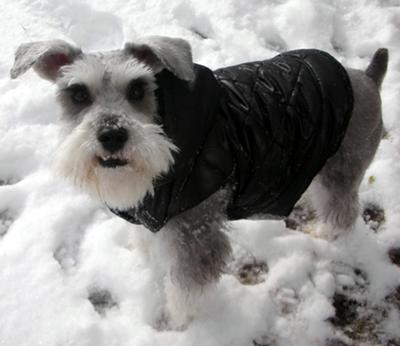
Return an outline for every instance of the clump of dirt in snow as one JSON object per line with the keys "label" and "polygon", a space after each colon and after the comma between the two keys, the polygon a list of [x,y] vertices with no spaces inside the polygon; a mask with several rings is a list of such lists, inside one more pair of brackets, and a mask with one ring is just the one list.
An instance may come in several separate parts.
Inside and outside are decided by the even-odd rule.
{"label": "clump of dirt in snow", "polygon": [[385,213],[383,209],[377,205],[375,204],[369,203],[364,208],[362,216],[365,222],[373,231],[377,232],[384,223],[385,221]]}
{"label": "clump of dirt in snow", "polygon": [[115,300],[109,291],[104,289],[92,288],[89,293],[88,299],[91,303],[96,311],[101,315],[105,315],[106,312],[111,309],[118,306]]}

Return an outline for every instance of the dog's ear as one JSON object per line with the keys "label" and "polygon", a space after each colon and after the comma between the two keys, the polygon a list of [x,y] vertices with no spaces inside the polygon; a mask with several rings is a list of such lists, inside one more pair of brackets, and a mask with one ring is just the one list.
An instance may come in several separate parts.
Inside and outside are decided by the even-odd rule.
{"label": "dog's ear", "polygon": [[59,70],[62,66],[70,64],[74,61],[75,58],[82,54],[81,50],[62,40],[54,40],[50,41],[42,41],[27,43],[20,45],[16,51],[14,64],[10,72],[11,79],[14,79],[27,71],[31,67],[43,78],[51,81],[55,81]]}
{"label": "dog's ear", "polygon": [[143,62],[151,67],[155,73],[159,72],[164,68],[172,72],[177,77],[183,80],[190,81],[194,79],[193,62],[190,44],[184,39],[159,36],[149,36],[143,38],[137,42],[133,43],[126,43],[124,49],[127,53],[134,55],[138,60]]}

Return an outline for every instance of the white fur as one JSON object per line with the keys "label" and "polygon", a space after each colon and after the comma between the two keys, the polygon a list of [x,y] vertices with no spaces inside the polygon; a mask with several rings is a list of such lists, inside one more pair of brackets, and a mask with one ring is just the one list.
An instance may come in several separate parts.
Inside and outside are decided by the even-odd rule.
{"label": "white fur", "polygon": [[142,63],[141,63],[135,59],[130,59],[130,60],[112,67],[112,82],[115,87],[119,89],[125,88],[128,83],[132,80],[141,78],[146,80],[152,92],[156,89],[155,78],[150,68]]}
{"label": "white fur", "polygon": [[74,64],[63,66],[60,71],[60,76],[57,81],[58,86],[61,88],[67,87],[73,84],[84,84],[88,86],[90,90],[96,94],[103,92],[104,80],[107,74],[111,77],[111,81],[116,90],[123,92],[123,91],[131,80],[142,78],[146,80],[148,91],[154,91],[156,88],[155,79],[153,73],[149,67],[133,58],[129,60],[120,63],[118,61],[113,65],[104,63],[101,59],[102,58],[95,55],[88,55],[78,60]]}
{"label": "white fur", "polygon": [[61,175],[72,180],[76,184],[111,207],[121,210],[137,206],[147,193],[152,193],[154,179],[167,172],[173,163],[172,153],[177,150],[173,143],[167,138],[160,126],[151,124],[141,124],[131,120],[130,125],[132,136],[123,150],[118,156],[128,160],[128,165],[115,168],[106,168],[99,165],[97,158],[104,153],[93,131],[93,120],[88,117],[71,132],[61,144],[57,153],[55,163],[56,171]]}
{"label": "white fur", "polygon": [[58,86],[62,88],[67,87],[73,84],[86,84],[91,90],[95,90],[101,88],[104,75],[106,70],[106,66],[95,56],[84,56],[85,58],[79,59],[72,64],[63,66],[60,70],[60,78],[57,79]]}

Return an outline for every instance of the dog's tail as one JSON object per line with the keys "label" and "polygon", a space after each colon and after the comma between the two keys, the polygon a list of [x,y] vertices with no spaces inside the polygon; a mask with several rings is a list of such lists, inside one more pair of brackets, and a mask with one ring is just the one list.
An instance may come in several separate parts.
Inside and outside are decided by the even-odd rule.
{"label": "dog's tail", "polygon": [[378,87],[380,87],[385,76],[387,69],[389,56],[388,49],[384,48],[379,48],[375,53],[369,65],[365,71],[367,76],[368,76],[375,82]]}

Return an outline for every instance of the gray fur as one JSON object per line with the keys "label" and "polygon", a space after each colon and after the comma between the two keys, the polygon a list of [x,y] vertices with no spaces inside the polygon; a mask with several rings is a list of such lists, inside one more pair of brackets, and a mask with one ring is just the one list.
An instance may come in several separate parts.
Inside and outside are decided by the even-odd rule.
{"label": "gray fur", "polygon": [[53,40],[51,41],[41,41],[22,44],[18,48],[15,54],[15,60],[14,65],[10,72],[11,79],[14,79],[26,72],[29,68],[33,67],[38,74],[43,78],[54,81],[56,76],[53,71],[49,71],[47,66],[44,60],[54,54],[62,54],[72,61],[82,53],[81,50],[62,40]]}
{"label": "gray fur", "polygon": [[378,87],[380,87],[385,76],[388,64],[389,55],[388,50],[384,48],[379,48],[375,53],[369,65],[366,70],[366,75],[370,77],[376,83]]}
{"label": "gray fur", "polygon": [[[314,181],[312,187],[319,186],[318,196],[313,195],[314,205],[322,221],[331,224],[335,229],[349,230],[354,224],[359,212],[358,199],[358,190],[364,174],[375,154],[382,136],[383,127],[381,111],[381,101],[377,84],[370,79],[362,70],[347,69],[350,78],[354,94],[354,107],[347,131],[339,149],[334,156],[330,158]],[[380,74],[385,74],[383,69]]]}
{"label": "gray fur", "polygon": [[171,270],[174,279],[180,286],[188,291],[196,287],[201,289],[211,283],[217,281],[224,270],[231,253],[231,248],[227,235],[223,232],[227,230],[227,220],[224,212],[230,193],[228,190],[221,190],[196,207],[176,217],[165,226],[165,236],[168,240],[168,245],[170,248],[170,252],[174,258]]}
{"label": "gray fur", "polygon": [[[158,63],[176,75],[179,79],[190,81],[194,78],[192,54],[191,52],[191,48],[187,41],[177,38],[173,38],[158,36],[148,36],[137,42],[126,44],[124,50],[134,54],[140,61],[142,57],[145,61],[150,61],[150,65],[154,68],[157,68]],[[157,58],[155,62],[149,54],[149,52]]]}

